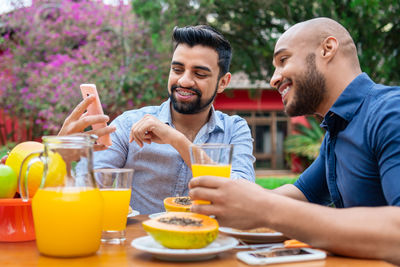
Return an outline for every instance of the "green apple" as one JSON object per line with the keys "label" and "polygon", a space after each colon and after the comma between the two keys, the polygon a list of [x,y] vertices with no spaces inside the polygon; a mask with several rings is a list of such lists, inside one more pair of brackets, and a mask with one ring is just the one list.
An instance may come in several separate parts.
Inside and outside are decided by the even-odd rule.
{"label": "green apple", "polygon": [[0,164],[0,198],[13,198],[17,190],[17,179],[18,181],[16,174],[12,168],[6,165]]}

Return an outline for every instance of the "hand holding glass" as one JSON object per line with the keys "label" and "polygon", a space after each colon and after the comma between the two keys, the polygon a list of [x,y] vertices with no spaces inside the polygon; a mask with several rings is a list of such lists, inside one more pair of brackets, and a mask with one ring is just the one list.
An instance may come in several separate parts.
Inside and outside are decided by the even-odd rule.
{"label": "hand holding glass", "polygon": [[[209,144],[190,145],[190,149],[191,165],[193,177],[206,176],[215,176],[227,178],[230,178],[231,171],[231,167],[233,151],[233,144]],[[196,204],[209,204],[209,201],[195,201]]]}
{"label": "hand holding glass", "polygon": [[125,239],[125,232],[131,194],[131,186],[134,169],[96,169],[94,172],[96,182],[99,188],[104,201],[104,214],[102,230],[102,241],[108,243],[122,243]]}

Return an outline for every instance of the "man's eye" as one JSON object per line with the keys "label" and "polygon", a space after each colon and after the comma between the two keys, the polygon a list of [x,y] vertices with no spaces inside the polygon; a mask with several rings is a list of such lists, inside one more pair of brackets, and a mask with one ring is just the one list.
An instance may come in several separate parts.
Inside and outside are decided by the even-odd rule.
{"label": "man's eye", "polygon": [[205,74],[204,74],[196,72],[196,75],[199,77],[204,78],[202,77],[206,77],[209,75]]}
{"label": "man's eye", "polygon": [[183,70],[179,68],[172,68],[173,71],[177,73],[181,73]]}
{"label": "man's eye", "polygon": [[281,57],[280,60],[281,63],[284,63],[286,61],[287,57]]}

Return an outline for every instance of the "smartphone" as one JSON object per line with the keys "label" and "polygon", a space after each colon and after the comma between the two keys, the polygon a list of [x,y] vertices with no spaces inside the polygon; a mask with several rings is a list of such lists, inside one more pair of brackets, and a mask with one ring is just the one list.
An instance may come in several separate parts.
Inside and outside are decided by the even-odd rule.
{"label": "smartphone", "polygon": [[[87,98],[90,95],[95,95],[96,98],[95,101],[88,106],[87,111],[88,115],[104,115],[103,111],[98,93],[95,84],[81,84],[80,87],[83,99]],[[98,138],[97,142],[104,145],[109,146],[112,144],[111,140],[110,135],[103,135]],[[94,130],[105,127],[108,125],[105,123],[98,123],[98,124],[91,125]]]}
{"label": "smartphone", "polygon": [[236,255],[238,259],[250,265],[261,265],[277,263],[292,262],[302,261],[319,260],[326,258],[326,253],[322,251],[314,249],[306,248],[294,248],[275,247],[267,249],[252,251],[248,251],[238,252]]}

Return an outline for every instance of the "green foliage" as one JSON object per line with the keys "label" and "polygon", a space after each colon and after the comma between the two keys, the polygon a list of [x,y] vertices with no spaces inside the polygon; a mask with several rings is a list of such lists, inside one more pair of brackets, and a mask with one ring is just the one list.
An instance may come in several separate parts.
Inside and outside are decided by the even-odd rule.
{"label": "green foliage", "polygon": [[256,181],[257,184],[267,189],[274,189],[281,186],[285,184],[292,184],[299,178],[297,177],[269,177],[267,178],[257,178]]}
{"label": "green foliage", "polygon": [[322,16],[332,18],[338,21],[347,28],[355,40],[358,50],[362,69],[370,75],[373,80],[383,83],[400,83],[400,73],[396,70],[400,63],[400,58],[398,46],[400,42],[400,1],[384,0],[266,0],[249,1],[245,0],[215,0],[133,0],[134,11],[150,23],[153,40],[157,40],[156,46],[159,51],[170,52],[170,35],[174,26],[181,26],[207,23],[221,31],[231,43],[234,51],[232,66],[232,72],[243,70],[253,78],[269,80],[273,71],[272,58],[275,43],[282,32],[296,23],[309,19]]}
{"label": "green foliage", "polygon": [[314,117],[307,117],[307,120],[310,126],[308,127],[301,124],[294,124],[296,134],[289,135],[285,140],[284,143],[285,152],[289,154],[294,154],[298,156],[303,157],[310,161],[315,160],[319,153],[320,147],[324,137],[325,132],[319,125],[317,121]]}
{"label": "green foliage", "polygon": [[10,142],[5,145],[3,146],[0,146],[0,160],[3,156],[7,155],[7,153],[17,144]]}

